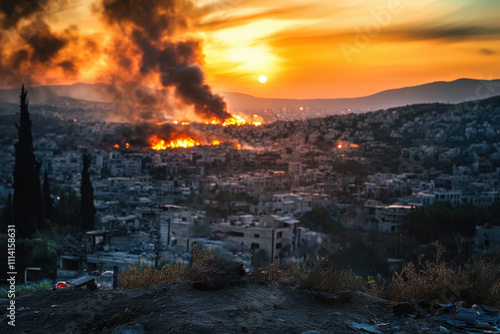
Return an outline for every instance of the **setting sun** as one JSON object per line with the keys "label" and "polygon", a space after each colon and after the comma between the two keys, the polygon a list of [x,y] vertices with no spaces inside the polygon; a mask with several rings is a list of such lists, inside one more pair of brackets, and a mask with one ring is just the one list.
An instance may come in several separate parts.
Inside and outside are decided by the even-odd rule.
{"label": "setting sun", "polygon": [[261,75],[259,78],[259,80],[262,84],[263,83],[267,82],[267,77],[265,75]]}

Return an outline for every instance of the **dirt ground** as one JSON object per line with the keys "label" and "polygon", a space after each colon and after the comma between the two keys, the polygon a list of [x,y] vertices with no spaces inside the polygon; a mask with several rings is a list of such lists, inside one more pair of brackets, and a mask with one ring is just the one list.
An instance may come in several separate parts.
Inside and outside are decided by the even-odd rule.
{"label": "dirt ground", "polygon": [[361,292],[320,295],[311,292],[297,290],[285,284],[258,284],[247,279],[239,283],[223,289],[203,291],[195,289],[187,282],[164,283],[143,291],[135,290],[94,291],[70,289],[38,291],[16,298],[16,328],[7,325],[7,312],[8,300],[0,300],[0,333],[118,333],[117,327],[141,325],[147,333],[311,333],[368,333],[357,326],[369,325],[368,331],[386,333],[440,333],[440,324],[429,317],[397,316],[392,313],[392,303]]}

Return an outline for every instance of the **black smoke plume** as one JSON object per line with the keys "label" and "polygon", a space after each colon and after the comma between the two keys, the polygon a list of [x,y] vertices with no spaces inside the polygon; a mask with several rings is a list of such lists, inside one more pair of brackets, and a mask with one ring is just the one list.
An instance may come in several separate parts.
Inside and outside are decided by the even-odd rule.
{"label": "black smoke plume", "polygon": [[131,32],[132,41],[139,48],[141,55],[141,73],[149,73],[154,71],[159,74],[162,85],[166,87],[173,87],[178,98],[185,104],[193,105],[196,113],[206,119],[215,118],[222,120],[232,117],[227,111],[227,105],[221,96],[212,93],[211,88],[205,82],[205,76],[200,64],[201,47],[197,41],[172,41],[172,36],[179,32],[189,28],[190,22],[197,14],[191,2],[179,0],[111,0],[103,2],[102,13],[108,23],[119,25],[124,32]]}
{"label": "black smoke plume", "polygon": [[110,145],[119,144],[122,148],[127,142],[133,147],[145,148],[151,146],[149,139],[155,135],[159,138],[168,142],[176,139],[180,136],[186,136],[194,139],[198,137],[196,134],[186,129],[180,129],[168,124],[156,125],[149,123],[144,122],[137,124],[123,124],[118,127],[111,136],[106,136],[103,140],[104,145]]}
{"label": "black smoke plume", "polygon": [[[50,26],[50,17],[70,3],[66,0],[0,0],[0,77],[0,85],[18,85],[21,79],[31,85],[67,83],[77,81],[81,74],[98,66],[95,59],[105,59],[106,65],[104,69],[99,68],[93,81],[110,83],[117,88],[108,92],[118,107],[114,108],[115,112],[123,112],[123,118],[134,120],[144,120],[143,116],[159,118],[163,114],[156,111],[154,115],[141,112],[141,107],[154,108],[165,111],[193,105],[195,113],[205,120],[217,119],[222,120],[232,117],[227,111],[227,105],[222,97],[212,92],[211,87],[206,84],[201,46],[199,42],[184,36],[208,13],[195,5],[194,0],[102,0],[93,7],[94,13],[104,24],[106,30],[92,35],[84,35],[73,25],[59,32]],[[163,89],[151,89],[155,82],[161,82]]]}

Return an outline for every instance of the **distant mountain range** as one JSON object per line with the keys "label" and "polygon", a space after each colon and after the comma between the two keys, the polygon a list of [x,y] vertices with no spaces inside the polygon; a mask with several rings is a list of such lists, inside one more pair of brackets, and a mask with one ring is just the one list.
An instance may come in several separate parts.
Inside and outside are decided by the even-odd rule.
{"label": "distant mountain range", "polygon": [[287,108],[295,109],[308,107],[312,109],[325,109],[342,110],[347,111],[349,109],[354,112],[363,112],[389,108],[414,104],[431,103],[459,103],[467,101],[483,99],[500,95],[500,80],[485,81],[470,79],[459,79],[459,80],[448,82],[435,82],[417,86],[388,90],[377,93],[369,96],[354,98],[320,99],[285,99],[261,98],[239,93],[224,93],[227,101],[232,108],[239,109],[260,109],[267,108],[274,109],[286,107]]}
{"label": "distant mountain range", "polygon": [[[319,99],[295,99],[261,98],[241,93],[229,92],[222,93],[232,110],[250,110],[286,108],[292,110],[297,110],[301,107],[316,110],[329,110],[333,112],[348,111],[349,108],[352,112],[363,112],[421,103],[458,103],[466,101],[482,99],[500,95],[500,80],[488,80],[461,79],[449,82],[435,82],[417,86],[383,91],[369,96],[353,98]],[[113,85],[101,83],[93,84],[77,83],[72,85],[45,86],[29,87],[29,95],[32,103],[46,103],[52,101],[59,96],[83,100],[103,102],[112,102],[114,96],[108,92],[113,91]],[[0,90],[0,102],[18,103],[20,88]]]}

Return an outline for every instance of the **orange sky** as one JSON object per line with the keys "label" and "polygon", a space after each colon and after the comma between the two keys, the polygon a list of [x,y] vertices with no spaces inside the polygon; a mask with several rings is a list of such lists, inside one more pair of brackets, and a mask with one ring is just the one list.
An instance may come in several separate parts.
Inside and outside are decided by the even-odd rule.
{"label": "orange sky", "polygon": [[[500,0],[361,0],[339,1],[304,0],[196,0],[195,16],[188,28],[177,35],[201,40],[207,81],[215,91],[227,91],[240,92],[262,97],[317,98],[354,97],[367,95],[388,89],[421,84],[434,81],[449,81],[464,77],[482,79],[500,78],[500,23],[498,19]],[[46,18],[53,31],[62,31],[70,26],[83,35],[100,36],[102,43],[106,43],[105,27],[92,6],[101,1],[78,0],[58,7]],[[77,75],[68,76],[59,72],[53,74],[49,83],[89,82],[96,81],[107,65],[106,60],[89,53],[92,62],[83,66]],[[260,75],[267,75],[267,83],[259,82]]]}

